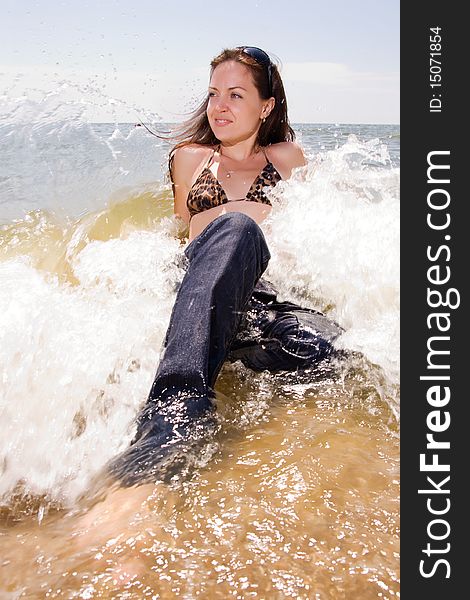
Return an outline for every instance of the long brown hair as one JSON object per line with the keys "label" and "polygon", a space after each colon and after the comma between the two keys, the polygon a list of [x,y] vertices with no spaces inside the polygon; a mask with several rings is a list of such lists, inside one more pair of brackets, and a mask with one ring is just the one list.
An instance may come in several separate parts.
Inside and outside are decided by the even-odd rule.
{"label": "long brown hair", "polygon": [[[262,99],[268,100],[271,96],[275,98],[275,106],[259,129],[256,144],[263,147],[272,144],[285,141],[294,141],[295,134],[288,121],[287,102],[284,88],[277,64],[271,60],[271,90],[269,84],[267,67],[259,63],[251,56],[243,51],[243,47],[232,49],[225,49],[209,63],[211,67],[210,74],[211,78],[216,67],[227,61],[234,61],[244,65],[250,69],[254,83]],[[178,141],[169,154],[169,174],[172,181],[172,166],[175,149],[194,143],[213,146],[219,143],[209,124],[207,113],[209,98],[208,95],[198,108],[191,114],[189,118],[176,129],[171,138]]]}

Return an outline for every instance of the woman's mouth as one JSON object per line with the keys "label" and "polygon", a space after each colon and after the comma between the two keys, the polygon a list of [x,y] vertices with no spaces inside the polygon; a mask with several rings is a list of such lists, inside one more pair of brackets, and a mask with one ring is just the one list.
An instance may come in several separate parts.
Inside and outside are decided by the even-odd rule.
{"label": "woman's mouth", "polygon": [[217,126],[225,126],[231,123],[232,122],[226,119],[215,119],[214,122]]}

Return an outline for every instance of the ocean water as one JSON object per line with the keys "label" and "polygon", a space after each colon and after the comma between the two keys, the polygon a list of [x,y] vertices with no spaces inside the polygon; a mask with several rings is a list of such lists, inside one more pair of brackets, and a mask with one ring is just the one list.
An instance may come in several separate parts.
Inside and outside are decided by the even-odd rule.
{"label": "ocean water", "polygon": [[[221,430],[200,457],[191,479],[127,490],[102,487],[92,501],[87,496],[107,461],[127,446],[134,434],[134,420],[150,389],[178,284],[183,275],[178,258],[184,247],[183,233],[172,215],[172,197],[165,170],[169,145],[133,123],[88,123],[76,107],[52,96],[37,102],[23,99],[4,107],[0,128],[0,512],[2,557],[0,589],[12,597],[140,598],[144,597],[283,598],[394,598],[398,595],[399,395],[399,193],[400,131],[398,125],[293,124],[310,163],[270,192],[274,209],[264,227],[272,257],[266,276],[285,298],[324,311],[346,328],[337,345],[352,351],[350,357],[325,373],[283,374],[253,373],[238,363],[224,367],[216,388]],[[172,126],[153,122],[152,127],[162,132]]]}

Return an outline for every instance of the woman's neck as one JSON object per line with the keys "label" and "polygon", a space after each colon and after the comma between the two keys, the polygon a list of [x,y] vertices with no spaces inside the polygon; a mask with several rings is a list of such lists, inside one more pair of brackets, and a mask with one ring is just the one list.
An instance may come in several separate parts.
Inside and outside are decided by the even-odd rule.
{"label": "woman's neck", "polygon": [[219,153],[226,158],[239,162],[243,162],[250,159],[260,151],[260,147],[257,143],[257,134],[247,139],[233,143],[227,142],[221,142],[219,146]]}
{"label": "woman's neck", "polygon": [[251,159],[260,152],[260,147],[256,145],[247,146],[243,147],[241,145],[227,146],[220,144],[218,150],[220,155],[224,157],[237,162],[243,162],[247,161]]}

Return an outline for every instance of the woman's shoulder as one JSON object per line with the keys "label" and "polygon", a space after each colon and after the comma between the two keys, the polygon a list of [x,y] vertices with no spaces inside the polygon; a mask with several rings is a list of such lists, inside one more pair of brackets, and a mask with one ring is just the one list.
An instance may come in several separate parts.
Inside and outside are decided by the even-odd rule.
{"label": "woman's shoulder", "polygon": [[176,148],[172,153],[174,160],[184,164],[196,162],[200,161],[203,157],[211,155],[210,154],[214,151],[215,147],[211,145],[205,145],[201,144],[191,143]]}
{"label": "woman's shoulder", "polygon": [[270,160],[283,177],[283,179],[287,179],[292,173],[293,169],[305,166],[307,163],[304,153],[301,147],[298,143],[290,141],[286,141],[273,144],[267,147],[267,153]]}
{"label": "woman's shoulder", "polygon": [[300,166],[307,163],[302,149],[298,142],[288,141],[271,144],[267,149],[270,155],[282,161],[293,162],[293,163],[298,162]]}
{"label": "woman's shoulder", "polygon": [[192,143],[194,144],[186,144],[175,149],[172,153],[172,169],[173,175],[179,175],[186,179],[191,179],[192,175],[198,168],[214,151],[214,146],[198,144]]}

